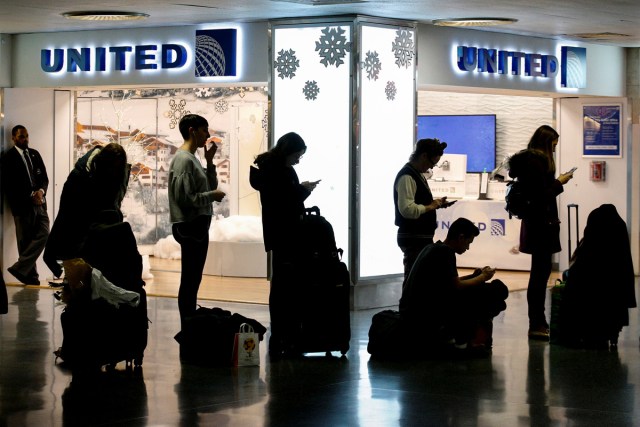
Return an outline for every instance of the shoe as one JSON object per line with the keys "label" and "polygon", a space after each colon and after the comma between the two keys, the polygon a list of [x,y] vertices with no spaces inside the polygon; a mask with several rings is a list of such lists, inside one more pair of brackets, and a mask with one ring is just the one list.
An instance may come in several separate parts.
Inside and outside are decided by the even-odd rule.
{"label": "shoe", "polygon": [[25,276],[19,272],[12,266],[7,269],[9,273],[10,273],[17,279],[22,283],[26,285],[39,285],[40,283],[38,278],[36,277],[29,277]]}
{"label": "shoe", "polygon": [[529,339],[539,340],[544,341],[549,341],[550,334],[549,329],[547,326],[542,325],[542,326],[531,328],[529,329],[528,334]]}

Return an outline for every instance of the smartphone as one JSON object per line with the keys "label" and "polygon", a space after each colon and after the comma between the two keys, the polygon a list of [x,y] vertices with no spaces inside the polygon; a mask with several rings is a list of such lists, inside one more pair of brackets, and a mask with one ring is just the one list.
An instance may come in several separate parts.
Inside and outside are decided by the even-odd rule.
{"label": "smartphone", "polygon": [[458,200],[454,200],[450,201],[447,201],[441,206],[445,208],[450,206],[456,203],[457,201]]}
{"label": "smartphone", "polygon": [[571,168],[567,173],[566,171],[566,174],[570,174],[574,173],[577,169],[577,167],[575,167]]}

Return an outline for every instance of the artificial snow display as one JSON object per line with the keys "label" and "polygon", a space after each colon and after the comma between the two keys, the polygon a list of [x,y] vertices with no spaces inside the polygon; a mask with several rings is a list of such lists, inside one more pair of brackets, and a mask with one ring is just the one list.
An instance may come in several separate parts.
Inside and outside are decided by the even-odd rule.
{"label": "artificial snow display", "polygon": [[[263,239],[261,218],[257,216],[245,216],[237,215],[224,218],[226,217],[218,216],[213,218],[209,231],[209,240],[213,242],[239,242],[262,243]],[[165,238],[160,239],[154,246],[152,253],[154,257],[168,259],[181,259],[181,250],[179,244],[171,234]]]}
{"label": "artificial snow display", "polygon": [[[96,145],[118,143],[124,147],[131,167],[128,189],[121,207],[125,221],[130,222],[138,245],[152,245],[171,234],[171,224],[169,219],[168,178],[171,160],[184,141],[178,129],[179,120],[187,113],[199,114],[208,120],[210,137],[208,143],[218,145],[214,160],[220,189],[228,195],[219,203],[213,203],[214,215],[226,217],[238,212],[253,215],[260,215],[258,197],[248,183],[249,163],[261,152],[266,151],[267,131],[262,122],[266,116],[267,96],[264,87],[200,87],[198,88],[125,90],[80,92],[77,101],[77,124],[73,158],[74,162]],[[194,154],[205,165],[203,149]]]}

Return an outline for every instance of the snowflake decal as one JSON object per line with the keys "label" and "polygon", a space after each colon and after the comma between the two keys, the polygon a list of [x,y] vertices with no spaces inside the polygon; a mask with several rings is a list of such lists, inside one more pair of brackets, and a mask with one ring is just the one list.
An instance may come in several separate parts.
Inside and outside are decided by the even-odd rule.
{"label": "snowflake decal", "polygon": [[267,111],[265,108],[264,113],[262,120],[262,129],[265,131],[269,130],[268,129],[268,109]]}
{"label": "snowflake decal", "polygon": [[294,51],[292,49],[286,50],[282,49],[278,54],[278,57],[274,63],[276,69],[279,77],[283,79],[287,78],[287,77],[291,79],[295,76],[295,72],[299,66],[299,61],[296,56]]}
{"label": "snowflake decal", "polygon": [[374,80],[374,81],[378,79],[381,68],[381,63],[379,59],[377,51],[372,52],[368,51],[366,54],[366,58],[364,62],[364,67],[367,73],[368,80]]}
{"label": "snowflake decal", "polygon": [[304,87],[303,88],[303,92],[307,100],[314,100],[316,99],[319,92],[319,88],[316,81],[312,81],[308,81],[306,82]]}
{"label": "snowflake decal", "polygon": [[397,93],[397,89],[394,81],[388,81],[386,86],[385,89],[385,93],[388,100],[394,100]]}
{"label": "snowflake decal", "polygon": [[227,101],[223,99],[219,99],[215,104],[215,109],[217,113],[222,114],[228,111],[229,106]]}
{"label": "snowflake decal", "polygon": [[414,47],[413,34],[411,31],[403,30],[396,30],[396,38],[392,45],[392,51],[397,60],[395,62],[400,69],[404,65],[407,69],[410,65],[414,55]]}
{"label": "snowflake decal", "polygon": [[186,105],[186,100],[181,100],[178,102],[172,98],[169,103],[171,110],[166,114],[170,119],[169,127],[173,130],[185,114],[190,114],[190,111],[185,109]]}
{"label": "snowflake decal", "polygon": [[195,92],[196,97],[201,98],[208,98],[212,95],[212,91],[211,88],[197,88]]}
{"label": "snowflake decal", "polygon": [[327,67],[330,65],[336,65],[336,69],[340,65],[344,63],[343,59],[346,55],[347,52],[350,52],[351,43],[346,41],[344,34],[346,31],[342,27],[334,28],[327,27],[320,32],[324,33],[316,43],[315,51],[319,51],[319,55],[322,59],[319,61]]}

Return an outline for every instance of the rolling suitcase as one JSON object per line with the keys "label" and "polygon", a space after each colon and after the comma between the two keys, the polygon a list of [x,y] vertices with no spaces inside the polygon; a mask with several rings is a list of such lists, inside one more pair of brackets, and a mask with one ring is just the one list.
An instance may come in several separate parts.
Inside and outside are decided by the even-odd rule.
{"label": "rolling suitcase", "polygon": [[350,276],[346,264],[341,261],[342,250],[336,247],[335,238],[332,226],[321,214],[317,206],[305,210],[300,232],[301,240],[298,264],[296,270],[300,282],[299,303],[300,329],[296,342],[298,350],[303,353],[340,351],[342,355],[347,354],[351,334],[350,327]]}
{"label": "rolling suitcase", "polygon": [[[567,268],[563,273],[562,279],[557,279],[555,284],[551,290],[551,296],[550,331],[550,343],[560,343],[562,340],[561,316],[563,295],[569,269]],[[579,206],[576,204],[567,204],[568,243],[569,265],[571,265],[572,257],[572,245],[571,214],[573,208],[575,211],[575,226],[576,248],[579,243]]]}
{"label": "rolling suitcase", "polygon": [[61,321],[63,332],[63,344],[58,355],[74,369],[93,369],[105,366],[110,369],[118,363],[125,360],[127,368],[141,366],[148,339],[147,299],[142,278],[142,257],[138,251],[136,241],[129,223],[119,221],[117,215],[111,215],[111,211],[105,211],[102,216],[104,220],[94,224],[90,229],[82,253],[83,259],[94,268],[100,270],[106,279],[118,287],[140,294],[139,304],[135,307],[121,305],[117,308],[101,298],[94,300],[85,295],[66,307],[61,316]]}

